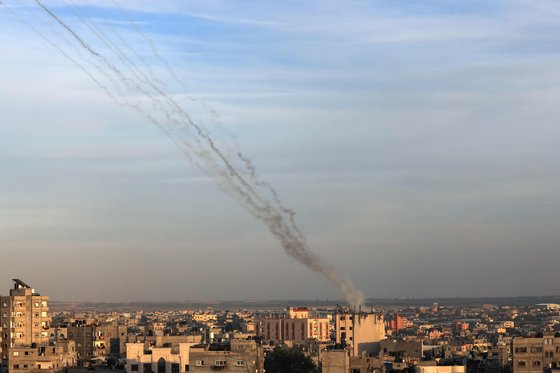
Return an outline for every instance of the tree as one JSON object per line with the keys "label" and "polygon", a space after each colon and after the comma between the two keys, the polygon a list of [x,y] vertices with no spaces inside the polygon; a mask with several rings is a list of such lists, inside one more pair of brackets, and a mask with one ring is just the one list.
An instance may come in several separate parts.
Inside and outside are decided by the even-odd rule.
{"label": "tree", "polygon": [[317,367],[311,359],[304,355],[302,351],[295,349],[289,349],[277,347],[273,351],[268,353],[265,359],[264,365],[266,373],[317,373],[318,371]]}

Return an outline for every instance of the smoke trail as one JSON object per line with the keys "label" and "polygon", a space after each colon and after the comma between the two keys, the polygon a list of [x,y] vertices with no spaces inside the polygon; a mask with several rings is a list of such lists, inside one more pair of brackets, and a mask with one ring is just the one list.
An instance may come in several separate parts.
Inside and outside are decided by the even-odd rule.
{"label": "smoke trail", "polygon": [[[252,163],[238,151],[236,155],[242,162],[241,166],[235,164],[216,143],[202,126],[194,122],[188,113],[149,76],[141,72],[137,65],[121,50],[115,50],[115,45],[102,33],[94,32],[98,39],[114,53],[125,69],[120,68],[97,50],[51,10],[39,0],[33,0],[44,12],[65,30],[93,59],[106,68],[103,74],[109,77],[113,90],[104,85],[90,72],[83,66],[76,62],[62,50],[56,47],[67,58],[79,67],[118,104],[130,107],[161,129],[198,168],[213,178],[222,190],[232,196],[255,217],[264,222],[268,229],[280,242],[287,255],[295,259],[312,270],[321,274],[340,289],[348,303],[355,305],[363,303],[363,295],[350,281],[344,278],[331,266],[311,251],[301,231],[295,222],[294,211],[284,206],[276,190],[267,182],[259,178]],[[127,101],[119,101],[116,96],[124,98],[123,89],[141,96],[144,101],[134,104]],[[140,106],[142,102],[148,103],[152,109],[148,111]],[[86,25],[93,31],[92,25]]]}

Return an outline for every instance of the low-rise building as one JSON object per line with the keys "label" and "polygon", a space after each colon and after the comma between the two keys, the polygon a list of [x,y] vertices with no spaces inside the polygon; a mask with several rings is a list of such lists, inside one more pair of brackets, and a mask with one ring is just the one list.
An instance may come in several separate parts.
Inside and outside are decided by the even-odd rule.
{"label": "low-rise building", "polygon": [[513,373],[541,373],[546,369],[555,368],[560,367],[560,339],[553,336],[545,336],[540,338],[515,337],[512,341],[513,369]]}
{"label": "low-rise building", "polygon": [[262,347],[257,345],[255,341],[241,340],[233,340],[229,343],[220,345],[203,345],[191,343],[179,343],[178,347],[156,347],[146,350],[143,343],[127,343],[127,373],[172,373],[195,372],[212,372],[218,370],[226,372],[251,372],[262,373],[264,369],[264,356]]}

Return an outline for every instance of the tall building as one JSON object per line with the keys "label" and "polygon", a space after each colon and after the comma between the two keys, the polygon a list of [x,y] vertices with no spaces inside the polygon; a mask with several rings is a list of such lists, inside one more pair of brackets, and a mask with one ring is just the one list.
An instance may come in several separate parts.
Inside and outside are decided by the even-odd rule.
{"label": "tall building", "polygon": [[383,316],[374,313],[370,313],[353,310],[340,310],[335,317],[335,333],[336,343],[340,345],[351,347],[352,356],[361,356],[363,351],[369,356],[379,353],[380,347],[380,341],[386,338],[385,324]]}
{"label": "tall building", "polygon": [[12,288],[9,296],[0,296],[0,354],[2,361],[2,372],[14,373],[24,370],[30,371],[39,369],[43,372],[56,371],[65,367],[75,365],[76,361],[75,342],[63,340],[55,342],[50,342],[49,328],[51,320],[48,307],[48,297],[39,294],[27,284],[18,279],[14,279]]}
{"label": "tall building", "polygon": [[0,320],[2,332],[0,338],[1,353],[4,355],[5,351],[11,347],[24,346],[35,344],[43,344],[48,343],[49,339],[50,318],[48,311],[48,297],[38,294],[28,285],[18,279],[13,280],[14,285],[10,292],[10,296],[0,296]]}

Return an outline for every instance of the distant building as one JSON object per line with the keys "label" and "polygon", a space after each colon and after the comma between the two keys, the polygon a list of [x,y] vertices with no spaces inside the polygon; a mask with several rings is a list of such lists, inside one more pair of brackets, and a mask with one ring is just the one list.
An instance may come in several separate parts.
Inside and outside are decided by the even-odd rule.
{"label": "distant building", "polygon": [[109,356],[124,356],[126,351],[127,331],[128,327],[124,325],[119,325],[115,322],[111,323],[95,326],[94,330],[93,353],[94,357],[102,358],[106,358]]}
{"label": "distant building", "polygon": [[320,318],[310,317],[310,311],[306,308],[295,308],[289,307],[287,311],[287,316],[267,318],[257,320],[257,335],[269,342],[282,343],[291,342],[289,343],[301,344],[308,340],[326,341],[330,341],[330,320],[327,318]]}
{"label": "distant building", "polygon": [[417,372],[420,373],[466,373],[466,366],[457,365],[445,366],[438,365],[435,365],[431,366],[418,366],[417,368]]}
{"label": "distant building", "polygon": [[352,356],[350,350],[346,349],[334,349],[332,350],[327,350],[322,352],[322,373],[382,373],[386,371],[383,361],[378,357],[370,357],[366,356],[365,352],[360,356]]}
{"label": "distant building", "polygon": [[385,339],[380,342],[380,351],[382,355],[387,356],[396,357],[407,363],[415,361],[420,361],[423,356],[423,342],[419,340],[417,341],[399,341],[395,340]]}
{"label": "distant building", "polygon": [[203,335],[201,334],[193,334],[191,335],[178,335],[174,336],[168,335],[159,336],[161,335],[153,336],[128,336],[128,343],[137,343],[142,342],[146,351],[154,347],[169,347],[178,348],[180,344],[184,343],[193,344],[201,344]]}
{"label": "distant building", "polygon": [[390,327],[393,332],[397,332],[405,328],[405,318],[395,313],[390,321]]}
{"label": "distant building", "polygon": [[78,359],[79,365],[83,365],[84,361],[88,361],[94,357],[94,334],[95,330],[93,326],[68,326],[66,329],[66,335],[68,340],[75,341],[76,345],[76,350],[78,355]]}

